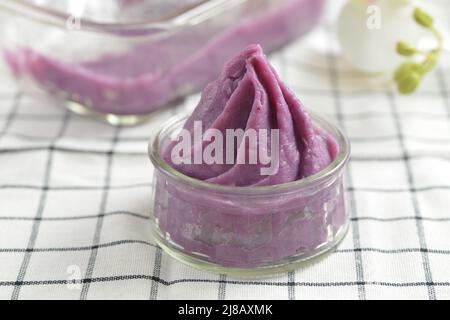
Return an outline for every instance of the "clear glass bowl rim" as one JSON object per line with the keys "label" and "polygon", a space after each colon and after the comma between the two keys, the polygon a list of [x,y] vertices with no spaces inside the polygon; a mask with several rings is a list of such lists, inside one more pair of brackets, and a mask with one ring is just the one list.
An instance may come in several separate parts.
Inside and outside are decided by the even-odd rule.
{"label": "clear glass bowl rim", "polygon": [[348,138],[339,127],[325,117],[314,112],[307,110],[312,120],[323,129],[334,136],[338,143],[339,147],[339,151],[335,159],[327,167],[313,175],[302,179],[282,184],[266,186],[229,186],[214,184],[190,177],[172,168],[160,155],[160,143],[167,135],[173,127],[185,121],[190,116],[186,114],[178,115],[172,117],[161,125],[161,129],[150,139],[148,146],[148,151],[149,157],[155,169],[174,180],[190,187],[201,189],[206,191],[238,195],[263,195],[277,193],[294,192],[316,186],[321,183],[331,178],[340,171],[344,169],[350,157],[350,142]]}
{"label": "clear glass bowl rim", "polygon": [[[198,24],[210,18],[211,11],[215,10],[219,13],[235,5],[240,5],[250,0],[211,0],[202,2],[164,20],[148,21],[124,23],[109,23],[98,22],[94,20],[80,17],[80,24],[84,27],[77,32],[84,32],[82,30],[109,33],[113,33],[119,35],[128,35],[143,36],[157,32],[162,32],[184,27],[190,25]],[[2,0],[0,3],[0,9],[25,16],[39,22],[63,28],[66,28],[66,21],[72,17],[70,14],[41,6],[35,5],[24,0]]]}

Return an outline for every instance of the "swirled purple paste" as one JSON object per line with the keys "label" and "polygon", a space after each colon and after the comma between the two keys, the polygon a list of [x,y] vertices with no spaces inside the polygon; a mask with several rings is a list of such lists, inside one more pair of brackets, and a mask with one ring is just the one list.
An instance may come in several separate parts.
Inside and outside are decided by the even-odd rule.
{"label": "swirled purple paste", "polygon": [[[227,63],[219,79],[211,83],[203,90],[201,100],[184,127],[194,136],[194,122],[199,121],[202,125],[202,133],[209,129],[215,129],[221,131],[226,137],[226,129],[260,130],[265,128],[269,133],[271,129],[279,129],[279,167],[277,173],[265,176],[261,175],[260,164],[238,164],[236,160],[231,164],[183,164],[177,165],[172,162],[172,155],[170,146],[165,150],[164,159],[179,171],[191,177],[223,185],[248,186],[259,186],[274,185],[294,181],[311,175],[321,170],[331,163],[338,151],[337,143],[331,135],[313,124],[300,101],[294,95],[281,81],[276,72],[269,64],[259,45],[250,45],[237,56]],[[194,141],[192,149],[206,147],[196,145]],[[225,149],[222,154],[227,154]],[[243,146],[248,148],[249,144]]]}
{"label": "swirled purple paste", "polygon": [[[195,187],[186,188],[158,174],[156,188],[155,211],[158,227],[175,243],[189,253],[199,253],[207,256],[208,260],[227,266],[250,267],[273,263],[290,257],[296,254],[312,252],[329,241],[344,224],[345,212],[341,175],[301,191],[291,190],[285,193],[274,193],[255,199],[247,195],[240,196],[196,191]],[[279,164],[277,172],[268,176],[261,174],[262,163],[245,164],[190,164],[186,163],[176,164],[172,161],[174,148],[178,140],[167,142],[161,149],[162,156],[167,163],[178,171],[193,178],[216,184],[232,186],[274,186],[306,178],[324,169],[336,158],[339,148],[337,141],[332,135],[314,123],[299,100],[281,81],[276,72],[268,62],[259,45],[250,45],[226,64],[219,79],[211,83],[203,90],[200,102],[183,127],[194,136],[194,123],[201,120],[202,132],[212,128],[224,133],[226,129],[279,130]],[[205,141],[193,141],[191,154],[196,148],[205,149]],[[249,144],[243,143],[234,150],[235,155],[240,147],[249,149]]]}

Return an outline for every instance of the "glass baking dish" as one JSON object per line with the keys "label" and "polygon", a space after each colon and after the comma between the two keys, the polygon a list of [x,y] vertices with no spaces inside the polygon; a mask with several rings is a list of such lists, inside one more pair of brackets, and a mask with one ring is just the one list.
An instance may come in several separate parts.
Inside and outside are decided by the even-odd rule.
{"label": "glass baking dish", "polygon": [[113,124],[130,125],[146,119],[152,111],[170,105],[185,95],[199,90],[217,76],[224,62],[231,56],[250,43],[260,43],[266,52],[273,51],[311,29],[318,22],[326,0],[106,0],[100,1],[74,0],[3,0],[0,3],[1,49],[3,57],[23,91],[43,93],[74,112],[103,119]]}

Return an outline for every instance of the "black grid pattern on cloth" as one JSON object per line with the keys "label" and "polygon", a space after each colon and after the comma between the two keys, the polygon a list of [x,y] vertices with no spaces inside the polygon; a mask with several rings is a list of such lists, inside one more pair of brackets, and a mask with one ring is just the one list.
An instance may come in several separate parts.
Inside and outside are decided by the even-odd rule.
{"label": "black grid pattern on cloth", "polygon": [[[450,112],[448,58],[436,71],[429,75],[418,93],[411,98],[398,96],[385,87],[371,88],[360,84],[366,80],[332,53],[308,61],[303,45],[295,44],[270,57],[287,83],[310,108],[314,108],[335,120],[348,134],[352,143],[353,153],[347,176],[349,201],[351,205],[351,227],[345,240],[326,258],[295,271],[269,279],[246,280],[205,273],[180,264],[168,256],[156,245],[147,232],[151,205],[152,169],[147,158],[146,144],[157,125],[175,113],[194,107],[199,95],[191,96],[180,106],[159,113],[147,124],[133,128],[115,128],[65,112],[60,106],[47,106],[27,92],[0,92],[0,272],[0,298],[58,298],[219,299],[263,298],[272,299],[336,298],[359,299],[399,297],[431,299],[450,298],[450,272],[447,267],[450,262],[450,234],[443,232],[450,227],[449,201],[450,183],[446,178],[450,168]],[[67,268],[73,265],[79,267],[78,282],[81,286],[75,288]]]}

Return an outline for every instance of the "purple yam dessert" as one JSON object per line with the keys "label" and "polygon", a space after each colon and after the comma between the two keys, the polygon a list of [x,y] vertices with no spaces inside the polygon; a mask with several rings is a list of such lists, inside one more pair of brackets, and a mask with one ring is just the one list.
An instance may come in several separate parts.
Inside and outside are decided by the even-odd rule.
{"label": "purple yam dessert", "polygon": [[[184,126],[194,136],[194,121],[201,121],[203,134],[207,129],[217,129],[226,135],[225,130],[230,129],[256,130],[264,129],[268,130],[279,129],[280,156],[278,172],[272,175],[262,176],[259,170],[262,164],[185,164],[175,165],[171,159],[171,145],[164,152],[163,158],[175,169],[191,177],[223,185],[246,186],[259,186],[274,185],[294,181],[311,175],[321,170],[333,161],[339,148],[334,138],[313,124],[300,101],[294,95],[281,81],[276,72],[269,64],[259,45],[250,45],[226,64],[219,79],[211,83],[203,90],[200,102]],[[192,149],[205,146],[197,146],[194,141]],[[248,143],[243,146],[249,148]],[[221,154],[226,154],[225,149]]]}
{"label": "purple yam dessert", "polygon": [[[305,179],[323,170],[333,162],[339,152],[339,145],[334,136],[319,126],[310,118],[302,104],[280,80],[275,70],[270,66],[259,45],[250,45],[226,64],[219,79],[210,83],[203,91],[200,102],[185,124],[183,129],[193,133],[195,123],[201,122],[203,132],[213,128],[223,133],[226,129],[279,129],[279,164],[277,172],[270,175],[261,174],[262,163],[246,164],[205,164],[173,163],[173,151],[178,139],[170,139],[162,144],[160,150],[161,157],[175,170],[189,177],[216,185],[234,187],[232,193],[214,189],[198,191],[194,186],[184,185],[157,171],[154,210],[155,225],[168,241],[184,252],[223,266],[245,268],[258,267],[282,263],[296,255],[311,254],[330,243],[334,236],[344,228],[346,218],[342,172],[301,189],[289,188],[281,191],[276,188],[284,184]],[[274,186],[273,191],[255,195],[247,192],[253,188],[265,187]],[[195,139],[191,145],[193,155],[195,148],[205,149],[208,143],[196,143]],[[242,148],[249,148],[249,144],[236,145],[235,155]],[[240,188],[247,191],[240,193]]]}
{"label": "purple yam dessert", "polygon": [[10,68],[17,77],[29,77],[43,89],[54,95],[63,97],[81,104],[97,112],[121,115],[139,115],[151,112],[186,94],[199,90],[216,77],[227,58],[235,54],[243,47],[257,41],[268,51],[272,51],[287,43],[307,31],[318,22],[325,0],[290,0],[255,17],[232,22],[225,30],[217,30],[217,26],[204,26],[198,30],[192,28],[150,41],[144,41],[130,48],[126,52],[105,54],[93,59],[71,63],[27,47],[20,47],[4,50],[4,56]]}

